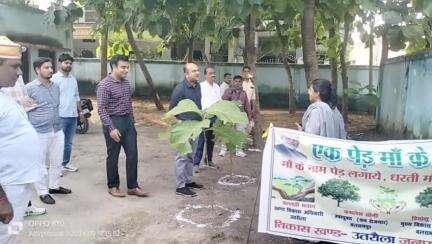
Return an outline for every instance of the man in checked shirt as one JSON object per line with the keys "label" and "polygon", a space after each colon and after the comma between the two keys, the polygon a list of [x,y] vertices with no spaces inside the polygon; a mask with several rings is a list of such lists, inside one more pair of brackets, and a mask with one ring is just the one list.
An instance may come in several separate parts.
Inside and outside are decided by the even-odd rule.
{"label": "man in checked shirt", "polygon": [[100,82],[97,90],[98,112],[103,125],[103,131],[106,143],[108,156],[106,162],[107,177],[108,193],[115,197],[123,197],[127,196],[119,188],[118,160],[121,147],[125,150],[126,157],[127,194],[142,197],[149,196],[138,186],[137,177],[137,165],[138,161],[137,138],[137,133],[134,125],[134,121],[132,103],[132,89],[129,82],[126,78],[129,71],[129,62],[127,57],[123,55],[114,55],[110,61],[110,66],[113,72]]}

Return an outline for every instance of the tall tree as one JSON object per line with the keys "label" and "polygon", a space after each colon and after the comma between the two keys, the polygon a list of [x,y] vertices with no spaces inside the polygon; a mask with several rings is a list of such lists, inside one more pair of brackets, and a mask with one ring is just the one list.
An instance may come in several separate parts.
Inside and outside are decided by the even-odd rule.
{"label": "tall tree", "polygon": [[[331,81],[335,89],[337,90],[338,86],[338,63],[336,55],[332,56],[329,55],[330,59],[331,73]],[[338,29],[335,23],[336,21],[334,22],[335,26],[329,28],[329,40],[334,40],[336,37],[338,41],[339,39],[337,35],[336,36],[336,31],[340,30]],[[336,48],[338,47],[336,46],[332,46]]]}
{"label": "tall tree", "polygon": [[[154,85],[154,83],[138,48],[130,26],[133,19],[131,16],[132,11],[138,2],[131,0],[82,0],[85,6],[94,7],[98,12],[100,16],[104,16],[101,20],[100,26],[110,28],[107,30],[115,31],[119,31],[122,29],[126,29],[127,32],[130,31],[128,34],[128,38],[129,42],[132,47],[140,67],[145,77],[151,94],[155,104],[158,110],[165,110],[161,102],[157,91]],[[134,18],[140,17],[141,19],[146,17],[144,11],[137,16],[133,15]],[[125,10],[125,5],[127,7]]]}
{"label": "tall tree", "polygon": [[[257,59],[257,48],[255,44],[255,40],[256,32],[255,28],[256,26],[256,17],[251,13],[247,18],[246,22],[244,26],[245,44],[244,56],[245,64],[250,67],[254,74],[256,74],[256,66],[255,66]],[[254,79],[255,85],[256,99],[253,104],[253,109],[255,112],[255,124],[253,128],[253,140],[256,147],[261,148],[263,144],[262,135],[262,116],[260,112],[260,105],[259,90],[256,78]]]}
{"label": "tall tree", "polygon": [[[256,29],[259,25],[261,16],[263,12],[262,6],[263,1],[250,0],[238,1],[227,1],[213,1],[218,3],[216,6],[215,16],[218,16],[215,22],[215,28],[214,37],[215,42],[226,41],[236,36],[235,31],[242,27],[244,28],[245,47],[243,51],[243,57],[245,65],[251,66],[252,72],[256,74],[256,70],[255,65],[257,61],[258,52],[255,41],[256,33]],[[262,117],[260,113],[259,88],[258,81],[254,79],[255,85],[256,99],[254,106],[257,115],[255,118],[255,125],[253,129],[253,138],[255,146],[259,148],[263,147],[262,130]]]}
{"label": "tall tree", "polygon": [[[194,61],[194,50],[201,50],[201,48],[197,48],[195,44],[199,40],[203,40],[213,32],[215,27],[215,20],[214,9],[217,2],[209,0],[167,0],[161,1],[145,0],[144,4],[148,6],[153,12],[148,25],[150,32],[158,35],[165,40],[168,45],[174,43],[186,43],[187,47],[187,61],[190,62]],[[207,58],[203,51],[203,59]],[[206,60],[209,62],[212,60]]]}
{"label": "tall tree", "polygon": [[108,74],[107,70],[107,66],[108,62],[107,63],[108,55],[108,28],[104,28],[102,31],[101,35],[100,46],[100,55],[101,73],[101,80],[105,78]]}
{"label": "tall tree", "polygon": [[346,12],[344,18],[344,33],[342,45],[342,49],[340,53],[341,74],[342,80],[343,95],[342,98],[342,114],[345,122],[348,123],[348,84],[347,63],[346,57],[347,53],[347,48],[350,37],[350,33],[352,22],[353,24],[354,17],[350,15],[350,13]]}
{"label": "tall tree", "polygon": [[305,71],[305,77],[309,85],[315,79],[319,78],[318,62],[317,59],[316,48],[315,21],[315,8],[316,0],[305,0],[305,5],[302,19],[301,24],[302,42],[303,52],[303,59]]}
{"label": "tall tree", "polygon": [[291,51],[295,52],[296,49],[301,47],[301,37],[300,30],[301,14],[303,6],[303,0],[296,0],[288,1],[282,0],[272,1],[268,0],[263,3],[265,13],[262,18],[268,22],[266,29],[269,31],[274,31],[275,35],[270,39],[271,43],[271,52],[279,54],[282,60],[283,66],[287,74],[289,91],[288,97],[289,99],[289,113],[295,113],[296,107],[295,102],[295,91],[293,78],[289,60]]}

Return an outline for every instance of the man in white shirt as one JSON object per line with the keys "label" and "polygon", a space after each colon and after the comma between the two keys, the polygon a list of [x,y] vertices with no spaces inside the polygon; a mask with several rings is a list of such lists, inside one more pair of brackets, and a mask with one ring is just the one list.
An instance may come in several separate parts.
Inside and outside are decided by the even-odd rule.
{"label": "man in white shirt", "polygon": [[60,125],[64,134],[64,149],[62,166],[64,171],[76,172],[78,168],[69,164],[71,156],[73,141],[76,131],[78,118],[83,120],[83,117],[80,113],[81,109],[77,81],[75,77],[71,74],[72,66],[74,60],[72,56],[66,53],[62,53],[58,58],[59,70],[52,76],[51,80],[59,86],[60,90],[60,103],[59,107]]}
{"label": "man in white shirt", "polygon": [[[40,148],[38,136],[35,130],[27,119],[26,113],[18,103],[9,96],[0,91],[0,177],[0,243],[13,243],[17,235],[23,226],[24,215],[28,204],[31,198],[32,188],[32,184],[42,179],[43,169],[38,161]],[[13,87],[18,77],[22,73],[20,68],[21,50],[21,46],[11,41],[6,36],[0,36],[0,88],[7,87]]]}
{"label": "man in white shirt", "polygon": [[232,78],[232,74],[230,73],[225,73],[224,76],[223,80],[220,86],[221,94],[222,97],[223,95],[227,89],[231,86]]}
{"label": "man in white shirt", "polygon": [[[216,76],[214,67],[205,67],[204,73],[206,80],[200,83],[201,91],[201,104],[203,110],[207,109],[217,102],[221,100],[221,94],[219,85],[215,81]],[[194,156],[194,172],[197,173],[199,172],[199,165],[200,165],[204,150],[204,144],[206,145],[207,165],[210,167],[216,167],[212,160],[214,144],[215,144],[213,131],[209,130],[201,134],[198,139],[198,143],[196,152]],[[210,126],[216,121],[213,119]]]}

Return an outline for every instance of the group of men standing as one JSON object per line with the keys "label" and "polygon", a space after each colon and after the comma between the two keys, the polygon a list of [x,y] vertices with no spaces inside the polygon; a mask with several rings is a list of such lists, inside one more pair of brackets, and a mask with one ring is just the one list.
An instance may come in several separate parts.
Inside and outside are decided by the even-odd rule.
{"label": "group of men standing", "polygon": [[[253,127],[255,91],[250,68],[246,66],[242,68],[242,76],[236,75],[232,80],[230,73],[224,73],[224,81],[220,85],[216,83],[216,75],[215,68],[210,66],[206,67],[204,71],[205,81],[199,83],[200,75],[200,71],[198,66],[193,63],[187,63],[184,68],[185,79],[176,86],[171,96],[170,109],[174,108],[182,99],[191,99],[200,109],[204,110],[221,100],[240,101],[240,109],[246,113],[249,119],[249,124],[246,125],[240,124],[235,125],[237,130],[245,132]],[[194,172],[199,174],[204,151],[206,151],[206,156],[207,166],[212,167],[217,167],[213,160],[213,150],[215,144],[213,130],[207,130],[199,136],[197,140],[192,143],[193,151],[187,155],[177,154],[175,162],[176,190],[176,194],[184,196],[197,196],[193,189],[200,189],[204,186],[197,183],[192,180]],[[176,118],[183,121],[188,120],[201,120],[200,115],[189,112],[178,115]],[[245,157],[246,155],[241,147],[236,148],[236,156]],[[223,144],[219,155],[223,157],[227,150]],[[215,116],[211,121],[211,127],[216,121]]]}
{"label": "group of men standing", "polygon": [[[21,59],[22,47],[4,36],[0,36],[0,219],[0,243],[12,243],[13,237],[8,230],[16,224],[21,225],[25,215],[33,211],[34,215],[46,213],[46,209],[34,207],[30,202],[33,187],[44,204],[55,204],[55,200],[50,194],[71,194],[71,190],[61,186],[60,181],[64,171],[75,172],[79,169],[70,164],[72,145],[78,120],[82,120],[77,81],[71,73],[74,58],[68,54],[61,54],[58,59],[58,72],[54,74],[54,62],[49,58],[41,58],[32,63],[38,78],[24,85],[21,75]],[[110,61],[111,73],[98,84],[97,90],[98,112],[102,122],[107,151],[106,168],[108,193],[114,197],[126,197],[120,188],[118,165],[120,149],[123,148],[126,155],[127,194],[142,197],[149,195],[139,187],[137,170],[138,160],[137,133],[134,123],[132,100],[133,91],[126,77],[129,71],[129,59],[122,55],[115,55]],[[171,96],[170,109],[174,107],[183,99],[190,99],[201,109],[206,109],[222,99],[240,101],[241,110],[247,113],[250,125],[236,125],[236,129],[244,131],[253,126],[253,113],[255,94],[250,67],[243,67],[242,76],[236,75],[231,81],[231,74],[226,73],[220,87],[216,82],[216,75],[214,67],[206,67],[204,71],[206,80],[200,83],[200,68],[194,63],[187,63],[184,67],[185,79],[176,86]],[[199,189],[204,187],[192,180],[194,165],[198,173],[205,146],[208,166],[215,167],[213,160],[214,136],[211,130],[201,135],[193,144],[193,153],[186,155],[178,154],[175,161],[176,193],[185,196],[195,196],[193,189]],[[199,120],[200,116],[193,113],[184,113],[177,116],[179,120]],[[236,156],[246,157],[241,147],[236,150]],[[219,156],[224,156],[227,150],[223,145]]]}
{"label": "group of men standing", "polygon": [[23,47],[4,36],[0,36],[0,178],[0,229],[0,243],[12,243],[14,236],[10,234],[14,228],[19,229],[25,215],[38,215],[46,213],[46,209],[33,206],[30,201],[33,189],[35,189],[41,201],[46,204],[56,204],[51,194],[71,194],[71,190],[60,185],[60,180],[63,175],[62,171],[77,171],[78,169],[70,164],[73,136],[74,136],[80,109],[77,81],[70,73],[73,59],[69,54],[63,54],[58,57],[59,71],[53,75],[54,71],[53,62],[50,58],[40,58],[33,63],[37,78],[25,86],[21,76],[22,74],[20,67]]}

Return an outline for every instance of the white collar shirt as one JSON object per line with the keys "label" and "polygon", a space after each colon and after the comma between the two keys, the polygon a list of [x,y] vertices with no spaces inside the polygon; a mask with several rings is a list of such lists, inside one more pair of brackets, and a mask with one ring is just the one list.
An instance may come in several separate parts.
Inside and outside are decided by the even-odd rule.
{"label": "white collar shirt", "polygon": [[200,83],[201,91],[201,100],[202,110],[207,109],[211,106],[217,102],[221,100],[221,93],[219,85],[215,82],[214,81],[212,85],[208,82],[206,81]]}

